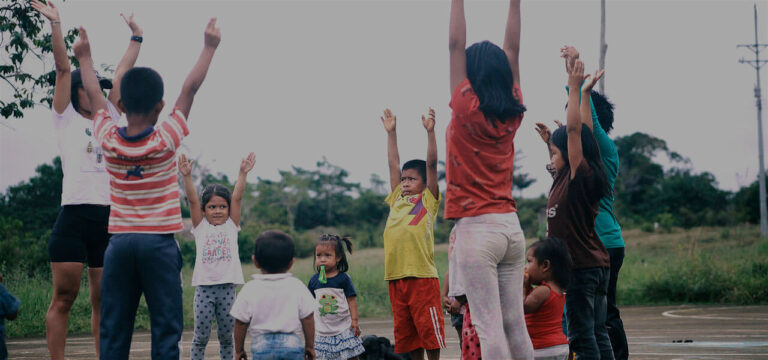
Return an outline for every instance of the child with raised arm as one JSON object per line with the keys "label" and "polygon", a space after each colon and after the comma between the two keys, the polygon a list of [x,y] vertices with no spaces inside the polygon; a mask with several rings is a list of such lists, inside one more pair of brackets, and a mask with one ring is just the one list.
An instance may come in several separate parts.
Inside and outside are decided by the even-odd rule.
{"label": "child with raised arm", "polygon": [[434,262],[434,223],[437,215],[440,199],[437,175],[437,149],[434,131],[435,119],[434,110],[430,108],[428,117],[422,116],[422,123],[427,132],[428,140],[427,160],[410,160],[404,164],[401,171],[397,145],[396,118],[390,110],[386,109],[381,119],[388,136],[388,156],[391,192],[386,199],[390,209],[384,232],[385,280],[389,282],[389,294],[394,319],[395,353],[410,353],[412,359],[423,359],[425,349],[430,360],[439,358],[440,349],[445,347],[443,314],[441,310],[441,291],[437,272]]}
{"label": "child with raised arm", "polygon": [[[45,4],[35,0],[29,5],[51,22],[51,43],[54,59],[56,76],[52,107],[52,117],[63,168],[61,208],[49,239],[48,248],[53,280],[53,295],[45,319],[47,344],[50,357],[54,360],[64,360],[68,319],[71,308],[78,295],[83,269],[87,263],[91,306],[91,327],[97,356],[99,352],[100,288],[105,252],[110,236],[107,230],[110,210],[109,174],[106,169],[101,147],[96,142],[94,135],[94,117],[95,111],[84,90],[80,69],[71,70],[58,9],[50,0]],[[143,32],[131,16],[127,17],[121,14],[132,34],[123,57],[118,64],[112,81],[100,77],[98,82],[101,89],[110,89],[106,106],[113,121],[117,122],[121,115],[117,105],[120,98],[120,86],[123,75],[134,66],[140,51]]]}
{"label": "child with raised arm", "polygon": [[[591,116],[589,101],[579,102],[580,91],[571,91],[569,95],[566,126],[559,128],[552,133],[550,140],[551,161],[554,166],[556,173],[547,203],[548,236],[562,239],[567,245],[573,264],[566,299],[567,332],[571,350],[576,353],[576,359],[613,359],[610,341],[605,327],[606,297],[610,264],[608,254],[595,231],[595,219],[598,213],[600,199],[609,194],[610,190],[597,144],[590,128],[581,119]],[[578,60],[568,69],[569,75],[568,84],[571,89],[580,89],[588,94],[594,84],[603,73],[596,73],[594,77],[584,76],[584,64]]]}
{"label": "child with raised arm", "polygon": [[80,39],[74,46],[74,52],[81,65],[84,88],[95,115],[95,133],[96,145],[102,148],[110,178],[111,200],[109,231],[113,235],[105,252],[101,294],[101,359],[128,359],[136,309],[143,292],[150,314],[153,358],[178,359],[183,323],[181,276],[181,255],[173,234],[183,229],[181,218],[176,163],[176,152],[188,131],[186,121],[195,95],[204,79],[221,37],[215,18],[210,20],[205,30],[204,45],[200,57],[185,81],[181,93],[169,118],[158,122],[158,117],[164,106],[162,77],[151,68],[132,68],[123,76],[118,107],[126,113],[128,126],[118,129],[107,110],[107,103],[101,93],[93,67],[86,29],[80,28]]}
{"label": "child with raised arm", "polygon": [[195,286],[194,307],[194,334],[191,351],[191,360],[203,359],[213,321],[216,317],[220,359],[233,360],[233,340],[234,318],[229,314],[236,295],[236,285],[242,285],[244,281],[239,255],[237,236],[240,228],[242,198],[246,187],[247,173],[253,168],[255,161],[255,153],[250,153],[247,157],[242,159],[237,181],[232,195],[227,187],[217,184],[208,184],[202,192],[202,199],[198,200],[191,173],[193,161],[188,161],[184,154],[179,155],[179,170],[183,177],[190,211],[196,248],[196,257],[191,286]]}
{"label": "child with raised arm", "polygon": [[[295,248],[293,239],[287,234],[276,230],[270,230],[260,234],[255,241],[252,259],[255,266],[261,270],[261,274],[254,274],[253,279],[244,285],[237,297],[230,313],[235,319],[235,350],[237,360],[247,360],[247,355],[244,347],[246,334],[251,336],[251,352],[254,360],[262,359],[267,360],[290,360],[315,359],[315,327],[314,314],[316,303],[308,288],[298,279],[288,272],[293,265]],[[302,346],[301,333],[305,340]]]}
{"label": "child with raised arm", "polygon": [[482,357],[486,359],[532,359],[533,350],[525,325],[522,296],[525,237],[521,227],[512,193],[515,146],[514,138],[525,113],[520,85],[519,53],[521,28],[520,0],[510,0],[502,48],[488,41],[476,43],[466,48],[466,25],[463,0],[452,0],[449,28],[449,60],[452,119],[446,131],[446,193],[445,218],[456,220],[455,229],[456,236],[455,255],[450,258],[451,282],[462,283],[467,296],[472,320],[480,340]]}
{"label": "child with raised arm", "polygon": [[[595,231],[607,250],[610,261],[610,270],[607,297],[607,308],[606,325],[616,360],[626,360],[629,356],[627,339],[620,313],[616,303],[616,292],[618,277],[625,254],[625,245],[620,224],[614,213],[614,186],[619,170],[619,159],[618,150],[612,139],[608,136],[613,128],[614,118],[613,105],[605,95],[592,89],[591,93],[582,91],[582,98],[589,96],[591,104],[591,116],[582,117],[583,122],[592,129],[600,151],[600,155],[611,190],[609,194],[600,199],[600,208],[595,221]],[[561,50],[561,56],[568,62],[573,62],[579,58],[579,52],[572,46],[564,46]]]}

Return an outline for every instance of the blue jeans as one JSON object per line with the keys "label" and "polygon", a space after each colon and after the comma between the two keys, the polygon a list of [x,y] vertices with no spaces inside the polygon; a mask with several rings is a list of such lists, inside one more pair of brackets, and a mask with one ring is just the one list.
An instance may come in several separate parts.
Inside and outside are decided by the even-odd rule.
{"label": "blue jeans", "polygon": [[101,306],[100,341],[101,359],[110,360],[128,359],[136,312],[140,298],[143,292],[150,315],[152,359],[179,359],[179,345],[183,329],[183,317],[181,275],[182,260],[178,246],[172,234],[144,234],[129,233],[113,235],[106,250],[101,285]]}
{"label": "blue jeans", "polygon": [[576,353],[576,360],[589,359],[614,360],[610,339],[605,325],[607,308],[607,293],[609,278],[609,267],[594,267],[594,268],[578,269],[572,269],[570,281],[566,293],[567,334],[571,350]]}
{"label": "blue jeans", "polygon": [[251,345],[252,356],[254,360],[304,360],[305,350],[301,340],[298,335],[291,333],[265,333],[253,337]]}

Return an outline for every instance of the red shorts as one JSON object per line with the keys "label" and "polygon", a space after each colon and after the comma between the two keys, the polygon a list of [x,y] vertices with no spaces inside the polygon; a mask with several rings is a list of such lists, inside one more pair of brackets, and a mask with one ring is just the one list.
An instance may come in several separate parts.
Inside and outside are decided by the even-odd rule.
{"label": "red shorts", "polygon": [[389,281],[389,295],[393,313],[394,321],[395,353],[406,353],[421,348],[429,350],[445,348],[444,321],[442,310],[440,285],[438,278],[405,278]]}

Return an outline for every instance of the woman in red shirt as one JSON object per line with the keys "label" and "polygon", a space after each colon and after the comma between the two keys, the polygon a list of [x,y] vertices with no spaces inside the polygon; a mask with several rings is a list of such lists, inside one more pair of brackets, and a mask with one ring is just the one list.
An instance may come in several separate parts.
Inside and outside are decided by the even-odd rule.
{"label": "woman in red shirt", "polygon": [[517,209],[511,193],[513,176],[514,138],[525,111],[519,84],[520,0],[510,0],[503,49],[487,41],[477,43],[465,49],[466,27],[462,0],[452,0],[449,34],[450,72],[452,118],[446,133],[447,150],[446,173],[447,183],[445,213],[446,218],[457,220],[455,227],[456,243],[450,266],[451,291],[463,288],[467,294],[473,321],[480,339],[482,357],[486,359],[533,359],[533,349],[525,326],[522,297],[525,239],[516,213]]}

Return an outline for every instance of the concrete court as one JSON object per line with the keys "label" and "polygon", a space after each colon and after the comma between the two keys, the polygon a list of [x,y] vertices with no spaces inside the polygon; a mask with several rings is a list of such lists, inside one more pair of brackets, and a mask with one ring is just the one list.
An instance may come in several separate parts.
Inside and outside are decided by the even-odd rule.
{"label": "concrete court", "polygon": [[[622,315],[629,340],[630,359],[768,359],[768,306],[749,306],[741,307],[719,306],[666,306],[662,307],[623,307]],[[9,359],[48,359],[45,338],[18,338],[7,340]],[[66,359],[96,359],[91,338],[85,335],[68,337]],[[361,319],[360,324],[363,334],[375,334],[392,338],[392,319]],[[134,335],[130,359],[150,359],[150,334],[146,331],[137,331]],[[446,323],[447,348],[442,353],[441,359],[460,359],[457,333]],[[218,359],[218,343],[213,332],[206,353],[212,359]],[[188,359],[192,336],[192,330],[186,330],[183,336],[183,358]]]}

